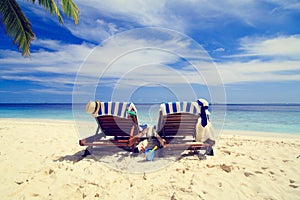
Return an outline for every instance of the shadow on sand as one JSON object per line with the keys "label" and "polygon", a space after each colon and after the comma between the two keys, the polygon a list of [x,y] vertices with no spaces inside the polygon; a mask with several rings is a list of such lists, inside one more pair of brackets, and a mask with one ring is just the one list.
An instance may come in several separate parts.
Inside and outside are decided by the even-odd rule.
{"label": "shadow on sand", "polygon": [[[121,162],[126,159],[129,158],[144,157],[142,153],[136,153],[116,147],[112,148],[88,148],[84,150],[79,151],[72,155],[67,155],[63,156],[58,159],[54,160],[61,162],[66,161],[70,161],[74,163],[76,163],[84,159],[87,160],[101,161],[104,162],[110,157],[117,162]],[[196,158],[193,156],[197,155],[197,159],[201,160],[205,160],[207,156],[199,154],[199,152],[187,152],[185,153],[181,152],[167,151],[161,152],[161,150],[158,150],[156,154],[156,160],[159,159],[164,159],[168,160],[177,161],[187,157],[190,157],[191,159]],[[147,162],[146,159],[140,159],[136,162],[142,163]]]}

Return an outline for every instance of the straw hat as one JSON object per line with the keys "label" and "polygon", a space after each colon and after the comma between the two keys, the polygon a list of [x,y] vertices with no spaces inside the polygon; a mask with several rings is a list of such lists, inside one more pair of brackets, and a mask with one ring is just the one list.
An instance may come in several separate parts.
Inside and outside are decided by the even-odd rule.
{"label": "straw hat", "polygon": [[100,104],[99,106],[99,101],[89,101],[86,106],[86,112],[93,115],[97,114]]}

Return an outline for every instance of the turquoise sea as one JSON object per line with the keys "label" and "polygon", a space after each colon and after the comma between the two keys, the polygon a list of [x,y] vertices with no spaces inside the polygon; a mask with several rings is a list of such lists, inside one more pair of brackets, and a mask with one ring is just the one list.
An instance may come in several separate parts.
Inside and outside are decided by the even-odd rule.
{"label": "turquoise sea", "polygon": [[[300,104],[230,104],[226,105],[211,105],[210,109],[211,113],[211,120],[216,129],[242,130],[253,131],[274,132],[283,133],[300,134]],[[0,104],[0,118],[17,118],[40,119],[63,120],[76,120],[93,121],[94,119],[89,114],[85,113],[85,104],[77,104],[72,106],[72,104]],[[154,125],[157,123],[159,104],[136,104],[140,123]]]}

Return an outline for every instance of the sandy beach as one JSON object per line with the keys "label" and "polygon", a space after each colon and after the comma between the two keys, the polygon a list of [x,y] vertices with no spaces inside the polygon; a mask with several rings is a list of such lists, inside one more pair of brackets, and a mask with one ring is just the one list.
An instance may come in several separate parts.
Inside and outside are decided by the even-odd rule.
{"label": "sandy beach", "polygon": [[[292,135],[234,131],[223,131],[217,142],[215,149],[215,156],[200,161],[197,156],[190,156],[184,157],[159,170],[145,173],[128,173],[112,169],[92,156],[82,157],[85,148],[78,145],[79,137],[73,121],[50,121],[22,119],[0,119],[0,135],[1,139],[0,154],[0,168],[1,174],[0,199],[7,199],[144,199],[247,199],[300,199],[300,135]],[[129,157],[126,162],[131,162]]]}

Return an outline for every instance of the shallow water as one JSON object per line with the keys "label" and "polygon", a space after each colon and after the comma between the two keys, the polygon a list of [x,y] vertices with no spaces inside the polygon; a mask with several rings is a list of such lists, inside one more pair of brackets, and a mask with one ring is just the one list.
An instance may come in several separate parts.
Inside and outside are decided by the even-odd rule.
{"label": "shallow water", "polygon": [[[211,116],[211,120],[216,129],[220,130],[221,129],[240,130],[253,131],[272,132],[285,133],[300,134],[300,104],[230,104],[226,105],[212,105],[210,108]],[[72,120],[95,121],[89,114],[85,113],[85,104],[77,104],[72,106],[72,104],[0,104],[0,118],[28,118],[64,120]],[[142,124],[148,124],[153,125],[157,124],[159,104],[136,104],[138,112],[139,122]]]}

